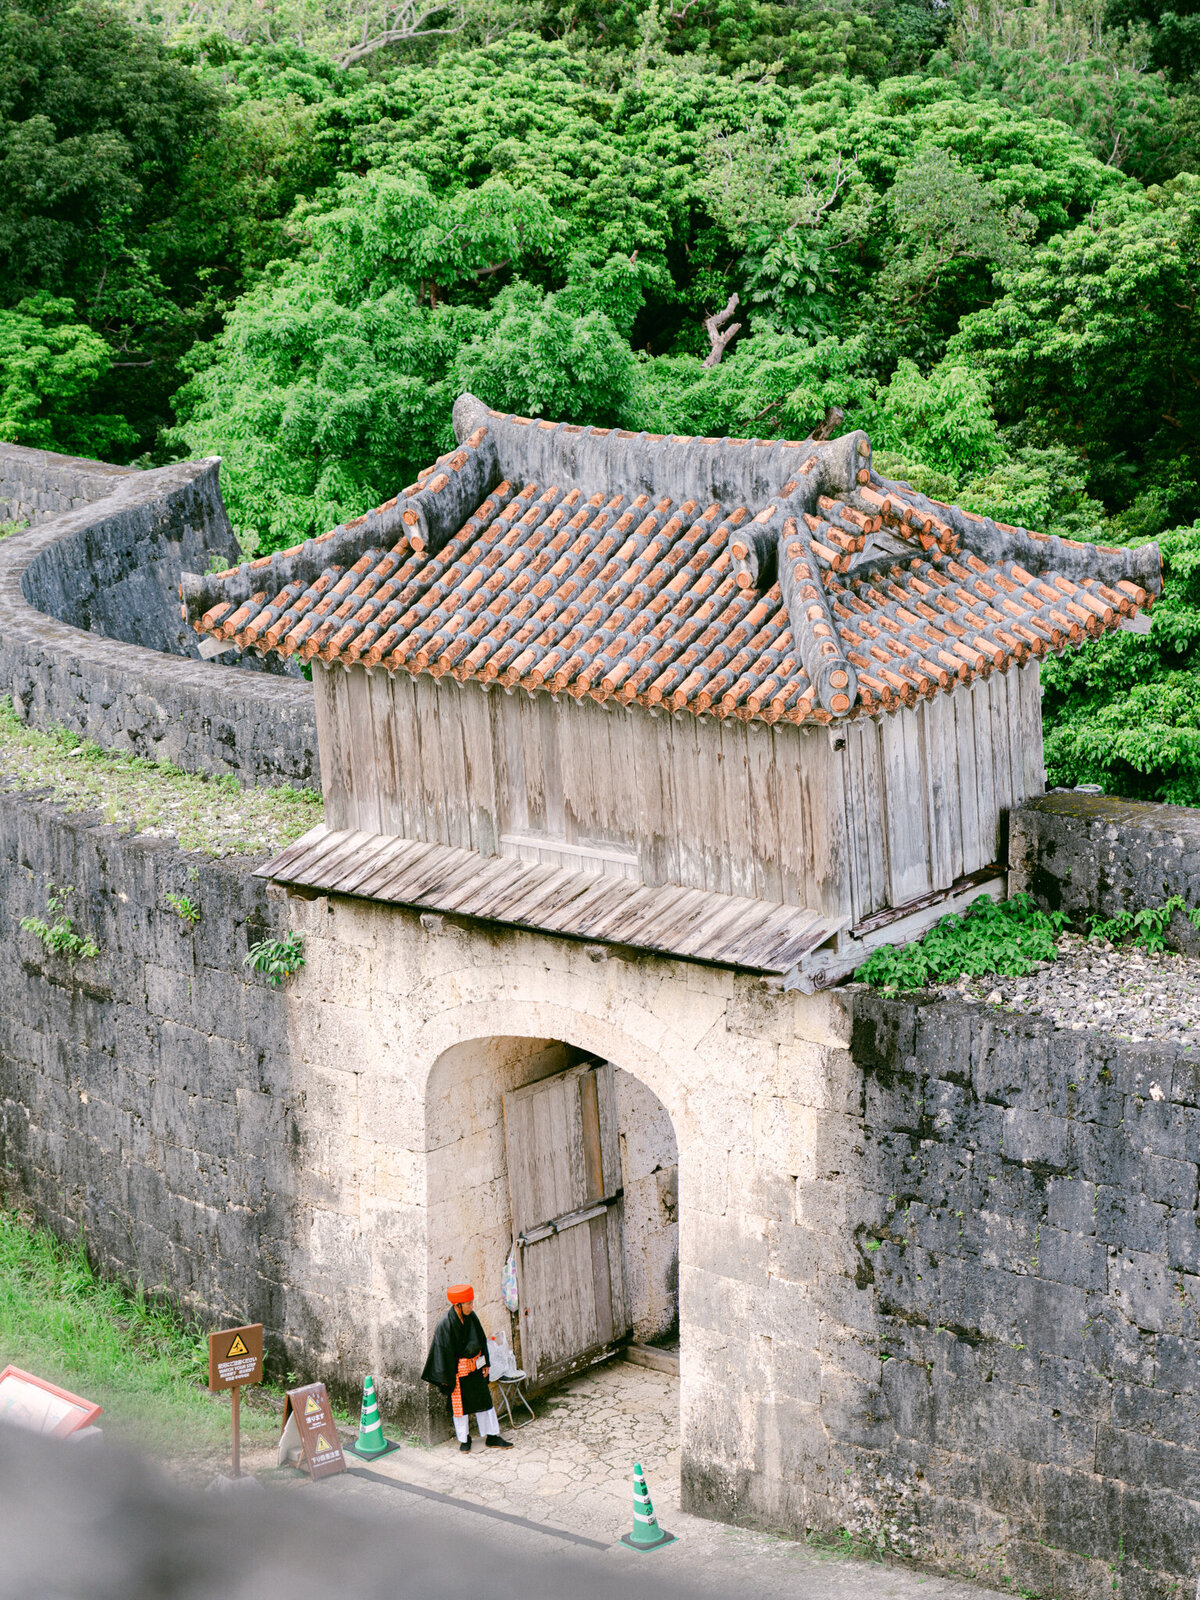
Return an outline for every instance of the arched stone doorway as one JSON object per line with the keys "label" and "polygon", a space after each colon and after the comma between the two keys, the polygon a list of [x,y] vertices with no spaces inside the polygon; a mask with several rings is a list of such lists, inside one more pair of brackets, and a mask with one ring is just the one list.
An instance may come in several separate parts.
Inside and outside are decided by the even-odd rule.
{"label": "arched stone doorway", "polygon": [[624,1189],[624,1259],[628,1313],[633,1340],[644,1345],[679,1343],[679,1295],[678,1146],[671,1118],[665,1106],[641,1080],[617,1066],[614,1073],[620,1132],[620,1150]]}
{"label": "arched stone doorway", "polygon": [[[477,1307],[490,1335],[506,1334],[538,1390],[611,1356],[629,1344],[677,1345],[679,1326],[678,1146],[671,1114],[646,1083],[622,1066],[562,1040],[493,1035],[452,1045],[436,1059],[426,1085],[426,1128],[429,1327],[443,1314],[445,1284],[466,1279],[476,1287]],[[512,1253],[522,1300],[515,1316],[504,1303],[502,1276]],[[432,1437],[444,1431],[436,1409],[430,1418]]]}

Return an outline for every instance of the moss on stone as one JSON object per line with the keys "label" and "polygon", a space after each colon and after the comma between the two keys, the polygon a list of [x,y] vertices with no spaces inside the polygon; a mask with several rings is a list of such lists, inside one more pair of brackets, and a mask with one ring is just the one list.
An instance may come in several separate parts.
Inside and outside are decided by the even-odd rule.
{"label": "moss on stone", "polygon": [[322,799],[317,791],[286,786],[275,788],[243,788],[234,777],[186,773],[174,765],[104,750],[64,728],[45,733],[26,727],[17,716],[10,697],[0,698],[0,788],[40,792],[69,811],[93,811],[124,831],[177,839],[180,847],[216,857],[277,851],[322,819]]}

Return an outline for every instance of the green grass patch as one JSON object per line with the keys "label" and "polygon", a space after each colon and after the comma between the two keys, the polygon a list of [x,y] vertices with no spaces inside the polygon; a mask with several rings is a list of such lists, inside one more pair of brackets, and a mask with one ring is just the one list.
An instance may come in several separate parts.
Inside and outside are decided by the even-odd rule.
{"label": "green grass patch", "polygon": [[[67,1247],[46,1231],[31,1226],[14,1211],[0,1208],[0,1369],[12,1363],[103,1405],[101,1427],[146,1449],[175,1456],[205,1455],[218,1471],[230,1438],[229,1398],[210,1396],[207,1390],[207,1341],[200,1329],[169,1310],[94,1274],[81,1246]],[[272,1443],[279,1431],[274,1411],[243,1404],[243,1434],[247,1447]]]}
{"label": "green grass patch", "polygon": [[1023,976],[1057,957],[1056,938],[1069,921],[1063,913],[1043,913],[1029,894],[1019,894],[1001,903],[981,894],[963,914],[945,916],[922,938],[902,947],[886,945],[875,951],[856,971],[855,978],[890,993],[955,982],[961,974]]}
{"label": "green grass patch", "polygon": [[174,837],[182,848],[216,857],[278,851],[322,819],[322,800],[319,792],[286,786],[265,789],[243,788],[234,777],[186,773],[169,763],[156,763],[144,758],[105,751],[64,728],[46,733],[25,726],[15,712],[11,697],[0,697],[0,787],[41,792],[70,811],[96,811],[109,823],[131,832]]}

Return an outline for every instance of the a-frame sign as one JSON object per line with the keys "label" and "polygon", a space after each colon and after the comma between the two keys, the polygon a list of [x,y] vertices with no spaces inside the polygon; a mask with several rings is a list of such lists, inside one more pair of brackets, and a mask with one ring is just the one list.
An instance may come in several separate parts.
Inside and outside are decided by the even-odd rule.
{"label": "a-frame sign", "polygon": [[278,1459],[282,1465],[299,1448],[304,1464],[314,1480],[347,1471],[346,1463],[324,1385],[319,1382],[287,1392]]}

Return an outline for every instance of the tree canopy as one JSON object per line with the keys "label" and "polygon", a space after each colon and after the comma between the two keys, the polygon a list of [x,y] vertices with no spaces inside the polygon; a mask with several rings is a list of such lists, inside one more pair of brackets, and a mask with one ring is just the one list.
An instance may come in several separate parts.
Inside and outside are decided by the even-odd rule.
{"label": "tree canopy", "polygon": [[[0,430],[20,442],[147,463],[219,452],[227,501],[246,550],[264,552],[302,539],[391,494],[451,440],[450,406],[464,387],[505,410],[668,432],[804,437],[836,406],[848,427],[867,427],[886,469],[941,497],[1027,526],[1108,542],[1161,537],[1171,579],[1150,636],[1108,638],[1046,668],[1047,752],[1052,778],[1200,802],[1194,618],[1200,616],[1200,421],[1196,294],[1200,263],[1200,67],[1193,16],[1129,0],[1029,0],[456,0],[440,9],[385,0],[234,0],[177,7],[172,0],[19,0],[0,20]],[[732,307],[713,359],[706,319]]]}

